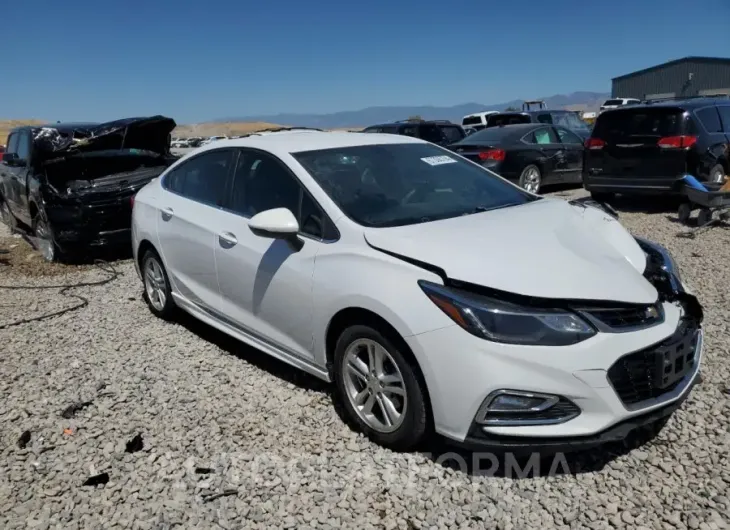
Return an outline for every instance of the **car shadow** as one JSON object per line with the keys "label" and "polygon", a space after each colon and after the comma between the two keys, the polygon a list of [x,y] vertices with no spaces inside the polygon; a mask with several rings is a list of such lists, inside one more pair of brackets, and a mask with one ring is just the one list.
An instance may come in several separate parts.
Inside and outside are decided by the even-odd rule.
{"label": "car shadow", "polygon": [[625,196],[619,195],[607,202],[618,212],[656,214],[673,212],[675,220],[679,206],[684,200],[678,197],[648,196]]}
{"label": "car shadow", "polygon": [[642,447],[652,442],[667,423],[670,417],[666,417],[649,426],[634,430],[623,442],[610,442],[592,449],[568,453],[539,451],[527,452],[491,451],[470,451],[454,445],[445,439],[435,437],[426,451],[422,451],[429,459],[443,467],[471,476],[484,476],[513,479],[530,479],[542,477],[574,475],[599,472],[616,459]]}
{"label": "car shadow", "polygon": [[[274,376],[303,389],[324,393],[331,393],[329,384],[305,372],[256,349],[201,321],[183,311],[178,311],[174,321],[207,342],[214,344],[226,352]],[[142,298],[146,298],[144,292]]]}

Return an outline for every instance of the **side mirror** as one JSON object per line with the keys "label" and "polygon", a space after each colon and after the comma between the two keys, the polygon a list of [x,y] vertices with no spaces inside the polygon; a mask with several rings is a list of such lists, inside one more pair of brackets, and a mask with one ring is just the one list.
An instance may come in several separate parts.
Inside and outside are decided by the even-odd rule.
{"label": "side mirror", "polygon": [[2,160],[5,164],[12,167],[16,167],[24,165],[24,161],[20,161],[19,157],[18,157],[17,153],[9,153],[5,152],[7,153],[3,153]]}
{"label": "side mirror", "polygon": [[252,231],[258,235],[265,237],[289,239],[296,235],[299,231],[299,225],[293,213],[288,208],[275,208],[258,213],[249,220],[249,226]]}

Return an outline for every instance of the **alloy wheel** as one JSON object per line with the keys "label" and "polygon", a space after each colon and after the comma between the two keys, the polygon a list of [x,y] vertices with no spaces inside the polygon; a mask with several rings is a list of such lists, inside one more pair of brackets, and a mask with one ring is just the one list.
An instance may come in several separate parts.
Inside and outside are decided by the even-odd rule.
{"label": "alloy wheel", "polygon": [[36,223],[35,231],[36,243],[42,256],[46,261],[51,262],[55,260],[55,244],[54,244],[51,232],[47,224],[43,219],[39,218]]}
{"label": "alloy wheel", "polygon": [[527,170],[524,176],[524,183],[523,185],[524,189],[531,193],[535,194],[539,191],[540,185],[540,174],[537,168],[532,167]]}
{"label": "alloy wheel", "polygon": [[397,363],[388,351],[382,345],[371,339],[361,338],[351,343],[346,350],[342,366],[345,389],[350,403],[361,420],[371,428],[381,433],[391,433],[400,427],[406,416],[407,399],[405,382]]}
{"label": "alloy wheel", "polygon": [[167,287],[165,277],[160,264],[156,258],[150,256],[145,263],[144,274],[144,280],[145,290],[150,304],[158,311],[163,311],[167,300]]}

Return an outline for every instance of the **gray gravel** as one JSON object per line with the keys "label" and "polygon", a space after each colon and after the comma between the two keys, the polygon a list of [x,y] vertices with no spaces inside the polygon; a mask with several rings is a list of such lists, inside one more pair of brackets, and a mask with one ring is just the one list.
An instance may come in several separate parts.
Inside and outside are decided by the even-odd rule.
{"label": "gray gravel", "polygon": [[[201,325],[165,323],[151,316],[141,299],[141,286],[130,261],[115,264],[123,276],[107,286],[75,289],[90,300],[88,308],[49,320],[0,330],[0,528],[257,528],[611,528],[726,528],[730,522],[730,362],[728,354],[730,231],[715,227],[693,241],[674,237],[679,228],[665,213],[622,213],[622,222],[635,233],[658,241],[672,250],[685,276],[707,307],[704,381],[653,441],[626,451],[614,448],[564,460],[575,474],[523,479],[466,473],[441,464],[424,453],[398,454],[378,447],[350,431],[335,413],[327,387]],[[0,324],[76,303],[48,291],[36,299],[33,292],[0,290]],[[12,276],[0,270],[0,283],[37,284],[99,279],[105,274],[90,268],[50,279]],[[105,472],[110,476],[106,485],[83,486],[84,480]],[[143,439],[141,451],[126,453],[126,444],[139,433]],[[78,401],[90,403],[64,418],[61,412]],[[31,433],[25,449],[18,448],[18,440],[26,430]]]}

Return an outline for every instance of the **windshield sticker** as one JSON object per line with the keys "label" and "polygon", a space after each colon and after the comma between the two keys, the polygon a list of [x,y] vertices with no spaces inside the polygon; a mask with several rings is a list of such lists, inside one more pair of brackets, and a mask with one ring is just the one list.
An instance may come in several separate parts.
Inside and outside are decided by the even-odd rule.
{"label": "windshield sticker", "polygon": [[445,155],[440,156],[433,156],[429,157],[421,158],[422,161],[432,166],[442,165],[445,164],[456,163],[457,161],[449,156]]}

